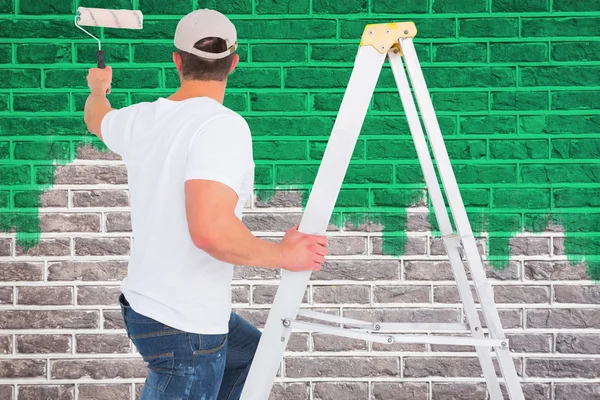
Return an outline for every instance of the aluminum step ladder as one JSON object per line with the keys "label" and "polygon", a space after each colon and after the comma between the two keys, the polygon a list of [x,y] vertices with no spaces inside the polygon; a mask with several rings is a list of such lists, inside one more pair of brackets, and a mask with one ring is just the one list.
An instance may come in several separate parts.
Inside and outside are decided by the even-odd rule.
{"label": "aluminum step ladder", "polygon": [[[417,30],[413,22],[366,25],[350,79],[299,228],[303,233],[324,235],[385,60],[389,59],[433,207],[467,319],[468,324],[452,323],[373,323],[299,309],[312,272],[282,272],[281,281],[241,397],[242,400],[267,400],[283,356],[291,331],[295,329],[383,343],[418,343],[475,346],[491,400],[504,399],[493,362],[492,349],[498,363],[510,400],[525,400],[494,300],[492,288],[488,282],[440,129],[413,43]],[[411,83],[456,228],[454,232],[409,85],[409,76]],[[464,267],[463,257],[466,261],[487,327],[485,332],[482,326]],[[425,333],[448,332],[471,332],[471,337],[434,336]],[[340,324],[344,328],[297,320],[298,316]],[[412,335],[385,333],[387,332],[406,332]],[[402,58],[405,62],[407,77]]]}

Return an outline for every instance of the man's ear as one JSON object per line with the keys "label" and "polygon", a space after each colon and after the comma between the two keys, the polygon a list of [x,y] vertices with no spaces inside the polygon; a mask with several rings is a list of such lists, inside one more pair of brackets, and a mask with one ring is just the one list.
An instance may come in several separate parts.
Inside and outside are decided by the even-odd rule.
{"label": "man's ear", "polygon": [[181,75],[182,65],[182,60],[181,55],[177,52],[173,52],[172,56],[174,64],[175,64],[177,70]]}
{"label": "man's ear", "polygon": [[230,74],[234,71],[237,66],[239,62],[239,56],[238,54],[234,54],[234,56],[232,64],[229,72]]}

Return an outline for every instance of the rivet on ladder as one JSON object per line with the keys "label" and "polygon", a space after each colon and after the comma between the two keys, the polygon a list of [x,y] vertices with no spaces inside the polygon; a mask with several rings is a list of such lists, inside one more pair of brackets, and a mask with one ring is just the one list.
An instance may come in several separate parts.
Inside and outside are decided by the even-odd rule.
{"label": "rivet on ladder", "polygon": [[409,32],[409,30],[405,30],[404,33],[404,34],[408,34]]}
{"label": "rivet on ladder", "polygon": [[375,330],[378,331],[381,329],[380,325],[378,324],[377,323],[374,327]]}
{"label": "rivet on ladder", "polygon": [[382,50],[385,50],[385,46],[380,46],[381,51]]}
{"label": "rivet on ladder", "polygon": [[390,30],[386,30],[386,34],[390,34]]}
{"label": "rivet on ladder", "polygon": [[368,33],[369,35],[373,35],[373,31],[371,29]]}
{"label": "rivet on ladder", "polygon": [[391,344],[394,342],[394,339],[391,337],[388,337],[387,341],[390,345]]}
{"label": "rivet on ladder", "polygon": [[292,324],[291,323],[290,320],[286,319],[284,319],[283,322],[283,326],[288,327]]}
{"label": "rivet on ladder", "polygon": [[501,342],[501,346],[503,347],[507,347],[507,342],[503,341],[505,342]]}
{"label": "rivet on ladder", "polygon": [[285,337],[281,337],[280,341],[281,339],[281,342],[284,342],[285,341]]}

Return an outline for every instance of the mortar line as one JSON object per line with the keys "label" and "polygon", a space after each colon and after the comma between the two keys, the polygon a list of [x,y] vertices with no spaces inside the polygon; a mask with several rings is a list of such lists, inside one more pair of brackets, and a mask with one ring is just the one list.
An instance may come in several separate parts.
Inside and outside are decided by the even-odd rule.
{"label": "mortar line", "polygon": [[[430,279],[426,280],[393,278],[389,280],[358,281],[338,279],[340,280],[317,280],[311,281],[314,286],[362,286],[366,285],[383,286],[396,286],[401,287],[408,286],[427,287],[431,286],[438,287],[454,286],[456,281],[450,280],[434,280]],[[501,286],[508,287],[512,286],[521,287],[548,287],[554,283],[554,281],[535,280],[523,280],[520,276],[515,280],[504,280],[490,279],[491,286]],[[274,280],[245,280],[242,279],[234,281],[234,286],[242,287],[243,286],[276,286],[278,281]],[[585,286],[594,287],[594,283],[587,280],[569,281],[561,282],[559,286],[569,286],[578,287]],[[99,281],[98,286],[118,286],[112,280],[110,285]],[[95,286],[93,285],[80,285],[83,286]]]}
{"label": "mortar line", "polygon": [[[9,95],[8,102],[9,100],[8,108],[10,113],[13,113],[14,111],[14,92],[10,92]],[[12,153],[11,155],[11,160],[12,158]]]}

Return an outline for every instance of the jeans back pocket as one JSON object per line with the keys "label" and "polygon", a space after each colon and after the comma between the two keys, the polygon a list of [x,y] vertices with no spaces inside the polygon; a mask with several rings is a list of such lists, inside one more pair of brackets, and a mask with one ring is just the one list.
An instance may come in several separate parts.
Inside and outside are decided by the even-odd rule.
{"label": "jeans back pocket", "polygon": [[200,355],[206,355],[219,352],[221,350],[226,346],[228,334],[189,334],[190,343],[191,347],[195,356]]}

